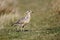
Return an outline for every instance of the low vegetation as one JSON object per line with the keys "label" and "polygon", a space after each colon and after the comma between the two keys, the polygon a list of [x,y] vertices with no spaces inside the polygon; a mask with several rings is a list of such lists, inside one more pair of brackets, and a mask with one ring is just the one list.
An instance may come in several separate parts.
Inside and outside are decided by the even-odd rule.
{"label": "low vegetation", "polygon": [[[60,0],[12,0],[14,1],[10,0],[11,1],[5,0],[0,0],[0,40],[60,40],[60,3],[59,5],[60,1]],[[28,10],[32,10],[33,12],[31,15],[31,20],[29,24],[25,26],[27,27],[24,28],[24,31],[22,31],[16,32],[16,30],[17,26],[11,26],[12,24],[16,22],[19,18],[23,17],[25,14],[24,13]]]}

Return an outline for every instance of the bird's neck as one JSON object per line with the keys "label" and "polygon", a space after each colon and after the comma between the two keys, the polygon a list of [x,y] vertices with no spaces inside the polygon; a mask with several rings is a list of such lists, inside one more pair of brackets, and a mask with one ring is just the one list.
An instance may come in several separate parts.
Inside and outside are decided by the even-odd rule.
{"label": "bird's neck", "polygon": [[30,13],[28,13],[27,16],[30,17]]}
{"label": "bird's neck", "polygon": [[30,18],[30,14],[29,12],[26,16],[26,18]]}

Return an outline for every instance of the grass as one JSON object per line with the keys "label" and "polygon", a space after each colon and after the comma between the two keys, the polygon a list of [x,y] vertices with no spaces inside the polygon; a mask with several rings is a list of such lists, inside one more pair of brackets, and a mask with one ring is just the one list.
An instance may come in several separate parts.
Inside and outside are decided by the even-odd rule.
{"label": "grass", "polygon": [[[59,4],[60,3],[59,0],[17,0],[16,2],[18,2],[17,6],[13,3],[14,6],[12,10],[16,7],[17,9],[16,8],[14,12],[10,12],[10,10],[7,11],[7,9],[9,9],[10,7],[7,5],[8,6],[7,9],[3,9],[4,11],[2,11],[0,13],[4,13],[4,14],[0,15],[0,40],[60,40],[60,14],[59,11],[60,11],[60,8],[59,8],[60,4]],[[16,32],[16,28],[17,28],[17,26],[11,26],[11,24],[12,24],[15,22],[20,18],[24,16],[24,14],[27,10],[32,10],[34,13],[31,14],[31,20],[30,23],[28,25],[26,25],[26,27],[24,29],[25,29],[25,31],[19,31],[19,32]],[[6,13],[5,10],[6,10]],[[3,6],[4,7],[4,6]],[[11,7],[12,7],[12,6]],[[0,9],[1,10],[1,9]],[[9,12],[8,12],[9,11]],[[10,13],[9,12],[10,12]],[[27,31],[26,31],[27,30]]]}

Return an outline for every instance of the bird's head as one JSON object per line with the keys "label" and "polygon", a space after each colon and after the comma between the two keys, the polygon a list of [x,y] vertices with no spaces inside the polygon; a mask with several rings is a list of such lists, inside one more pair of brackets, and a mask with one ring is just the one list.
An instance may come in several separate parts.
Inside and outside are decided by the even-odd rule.
{"label": "bird's head", "polygon": [[32,11],[30,10],[25,13],[29,14],[33,12]]}

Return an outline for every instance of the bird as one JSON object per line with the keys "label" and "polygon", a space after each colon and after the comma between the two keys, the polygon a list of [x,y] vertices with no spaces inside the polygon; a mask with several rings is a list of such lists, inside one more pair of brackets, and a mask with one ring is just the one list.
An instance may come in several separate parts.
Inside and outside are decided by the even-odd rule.
{"label": "bird", "polygon": [[18,30],[21,26],[21,31],[23,31],[25,26],[26,25],[30,22],[31,18],[31,15],[32,11],[30,10],[28,11],[27,11],[25,16],[21,18],[16,22],[13,24],[12,23],[12,27],[13,25],[17,25],[20,26],[16,29]]}

